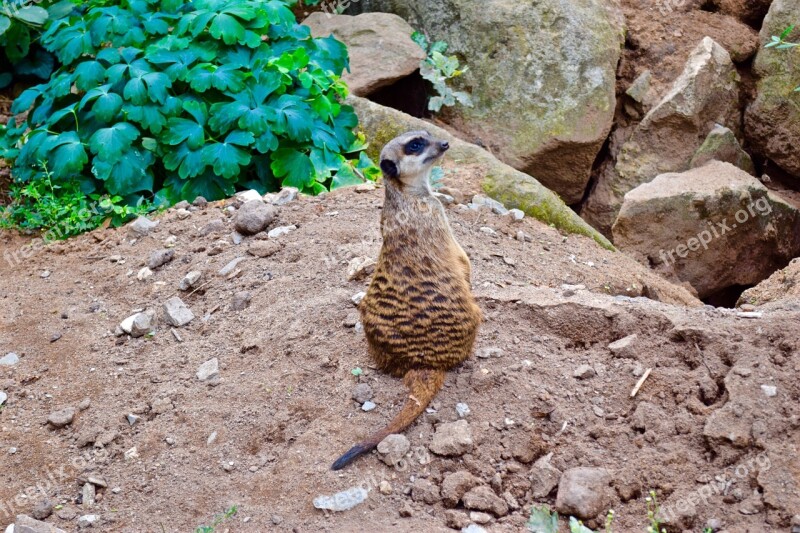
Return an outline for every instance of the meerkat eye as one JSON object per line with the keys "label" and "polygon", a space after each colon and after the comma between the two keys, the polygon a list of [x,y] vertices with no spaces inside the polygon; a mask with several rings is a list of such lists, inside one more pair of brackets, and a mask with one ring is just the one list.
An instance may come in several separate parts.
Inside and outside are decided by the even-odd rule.
{"label": "meerkat eye", "polygon": [[420,153],[424,149],[425,145],[424,141],[420,139],[414,139],[408,143],[405,148],[406,154],[410,155]]}

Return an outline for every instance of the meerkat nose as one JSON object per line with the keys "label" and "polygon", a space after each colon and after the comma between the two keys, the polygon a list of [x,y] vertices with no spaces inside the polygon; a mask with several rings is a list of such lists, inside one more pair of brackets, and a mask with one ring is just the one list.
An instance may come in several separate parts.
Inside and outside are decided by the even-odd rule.
{"label": "meerkat nose", "polygon": [[441,149],[446,151],[447,150],[448,150],[450,146],[448,142],[446,141],[441,141],[439,144]]}

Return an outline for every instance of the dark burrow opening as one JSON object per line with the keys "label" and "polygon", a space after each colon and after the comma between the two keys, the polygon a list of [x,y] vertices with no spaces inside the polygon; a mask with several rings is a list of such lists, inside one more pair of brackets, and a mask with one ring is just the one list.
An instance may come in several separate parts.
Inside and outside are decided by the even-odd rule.
{"label": "dark burrow opening", "polygon": [[743,292],[755,285],[732,285],[716,292],[701,300],[706,304],[716,307],[731,308],[735,308],[737,303]]}
{"label": "dark burrow opening", "polygon": [[398,110],[406,113],[417,118],[425,118],[429,116],[427,109],[427,88],[426,83],[418,71],[392,84],[367,95],[368,99],[378,104]]}

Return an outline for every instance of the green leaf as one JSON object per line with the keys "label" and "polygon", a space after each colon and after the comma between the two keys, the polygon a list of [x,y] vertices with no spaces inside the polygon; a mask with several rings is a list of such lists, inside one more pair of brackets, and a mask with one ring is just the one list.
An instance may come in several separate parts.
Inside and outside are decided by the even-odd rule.
{"label": "green leaf", "polygon": [[147,93],[151,101],[161,104],[165,102],[168,95],[167,93],[167,89],[172,87],[172,83],[170,79],[166,74],[159,72],[153,72],[141,76],[147,87]]}
{"label": "green leaf", "polygon": [[41,152],[49,153],[48,162],[48,168],[56,179],[70,179],[76,174],[80,173],[83,168],[88,162],[88,157],[84,147],[79,138],[77,133],[72,131],[60,134],[56,137],[52,137],[43,143],[40,149]]}
{"label": "green leaf", "polygon": [[558,513],[551,513],[549,509],[545,506],[539,507],[534,506],[531,510],[529,521],[525,525],[531,533],[558,533]]}
{"label": "green leaf", "polygon": [[176,150],[168,151],[164,157],[164,167],[170,171],[178,170],[178,175],[183,179],[197,176],[203,172],[208,165],[203,160],[202,149],[194,150],[190,149],[186,143],[182,143]]}
{"label": "green leaf", "polygon": [[232,45],[239,43],[244,44],[245,30],[243,26],[232,16],[224,13],[219,13],[213,19],[209,28],[209,32],[214,38],[218,39],[222,38],[225,44]]}
{"label": "green leaf", "polygon": [[343,161],[337,172],[333,177],[331,186],[331,190],[343,187],[358,185],[364,182],[353,169],[352,164],[348,161]]}
{"label": "green leaf", "polygon": [[137,105],[141,105],[147,102],[147,89],[143,80],[142,77],[137,77],[129,79],[124,88],[123,95],[126,100],[128,100]]}
{"label": "green leaf", "polygon": [[217,67],[209,63],[203,63],[192,68],[189,74],[191,88],[202,93],[213,87],[221,91],[229,91],[236,92],[241,91],[244,87],[244,74],[231,67],[223,66]]}
{"label": "green leaf", "polygon": [[414,31],[410,36],[413,42],[414,42],[418,45],[427,53],[428,49],[428,40],[426,36],[422,33],[418,31]]}
{"label": "green leaf", "polygon": [[92,153],[97,154],[99,159],[110,161],[117,159],[130,148],[132,142],[138,138],[140,134],[139,130],[131,124],[126,122],[120,122],[108,128],[100,128],[89,138],[89,145]]}
{"label": "green leaf", "polygon": [[570,517],[569,524],[570,529],[570,533],[594,533],[592,530],[585,526],[579,521],[574,517]]}
{"label": "green leaf", "polygon": [[19,19],[34,25],[41,26],[47,21],[48,13],[46,9],[38,6],[25,6],[18,10],[15,15],[15,18]]}
{"label": "green leaf", "polygon": [[311,134],[312,117],[311,108],[300,97],[292,95],[282,95],[271,105],[277,114],[275,125],[279,133],[287,133],[290,138],[296,141],[305,141],[309,139]]}
{"label": "green leaf", "polygon": [[314,167],[308,155],[293,148],[281,148],[272,153],[271,169],[274,175],[279,178],[283,178],[282,184],[285,186],[291,186],[301,189],[315,181],[315,174]]}
{"label": "green leaf", "polygon": [[99,83],[104,79],[106,70],[104,66],[97,61],[84,61],[77,66],[74,72],[75,78],[75,84],[78,89],[82,91],[87,91],[98,86]]}
{"label": "green leaf", "polygon": [[95,158],[93,164],[93,174],[99,179],[104,181],[109,193],[124,195],[141,191],[152,191],[154,182],[153,176],[148,170],[153,161],[153,155],[149,152],[136,149],[130,149],[113,159],[105,159]]}
{"label": "green leaf", "polygon": [[124,105],[123,110],[126,114],[128,119],[138,123],[144,128],[149,130],[155,134],[160,133],[167,123],[167,119],[161,111],[166,111],[164,107],[149,103],[141,106],[139,106],[128,103]]}
{"label": "green leaf", "polygon": [[794,30],[795,26],[791,25],[785,29],[781,34],[779,38],[781,40],[783,40],[788,37],[790,33]]}
{"label": "green leaf", "polygon": [[251,157],[250,152],[241,148],[226,140],[226,142],[220,143],[219,142],[205,145],[202,149],[202,157],[205,164],[213,166],[213,169],[216,174],[228,179],[235,177],[240,173],[240,167],[249,164]]}
{"label": "green leaf", "polygon": [[205,135],[203,127],[194,120],[182,118],[174,117],[167,121],[168,128],[163,138],[166,143],[172,145],[176,145],[186,141],[188,147],[193,150],[201,147],[205,141]]}
{"label": "green leaf", "polygon": [[11,26],[11,22],[9,18],[5,16],[1,15],[0,16],[0,35],[3,35],[10,27]]}
{"label": "green leaf", "polygon": [[42,86],[35,86],[22,92],[14,101],[11,107],[12,114],[18,114],[30,109],[34,102],[42,93]]}

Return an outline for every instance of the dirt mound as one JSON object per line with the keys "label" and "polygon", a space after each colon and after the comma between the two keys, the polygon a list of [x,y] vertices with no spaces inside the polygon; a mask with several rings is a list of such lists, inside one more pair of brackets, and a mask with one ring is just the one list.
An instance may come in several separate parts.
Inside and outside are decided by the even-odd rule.
{"label": "dirt mound", "polygon": [[[617,531],[645,529],[644,493],[654,488],[671,513],[672,529],[700,529],[710,518],[720,519],[730,531],[785,531],[798,507],[797,445],[800,434],[798,359],[800,310],[767,311],[760,320],[739,319],[734,311],[677,306],[634,296],[697,304],[696,300],[624,255],[603,250],[585,237],[567,236],[529,219],[514,223],[505,217],[456,205],[448,208],[455,234],[472,259],[474,288],[485,317],[473,358],[452,373],[430,411],[406,432],[412,452],[399,467],[389,467],[370,455],[340,473],[329,471],[331,462],[357,440],[387,422],[405,399],[402,382],[371,370],[352,299],[369,281],[346,281],[352,258],[377,256],[382,190],[358,193],[351,189],[283,205],[271,227],[298,226],[275,239],[260,234],[233,245],[232,200],[187,213],[170,210],[148,236],[132,240],[127,228],[100,231],[23,255],[24,238],[4,235],[0,265],[0,357],[14,351],[20,362],[0,368],[0,390],[9,396],[0,413],[0,525],[9,524],[16,513],[30,513],[42,499],[60,505],[46,521],[71,532],[82,515],[98,514],[96,529],[106,531],[187,531],[220,518],[219,531],[440,531],[469,518],[449,473],[474,485],[464,503],[489,510],[490,532],[521,531],[533,503],[554,504],[558,474],[578,466],[602,467],[610,472]],[[467,403],[473,449],[461,456],[442,457],[429,452],[436,425],[457,420],[456,403]],[[370,489],[366,502],[347,512],[327,514],[314,508],[311,500],[356,486]],[[154,336],[115,336],[114,330],[129,314],[154,309],[158,323]],[[172,329],[163,320],[162,304],[178,295],[196,316],[187,326]],[[366,412],[351,397],[358,381],[370,385],[376,409]],[[137,277],[154,252],[172,245],[173,259],[145,274]],[[196,374],[201,364],[217,358],[220,375],[201,381]],[[191,290],[179,291],[179,282],[193,269],[204,273]],[[630,392],[648,367],[653,370],[634,400]],[[716,428],[729,418],[737,432],[730,437]],[[70,413],[48,416],[67,407],[75,408],[71,423],[57,430]],[[244,258],[224,277],[217,273],[239,256]],[[217,516],[236,505],[239,513],[228,518]],[[552,452],[549,466],[536,460]],[[83,501],[96,489],[95,504]]]}

